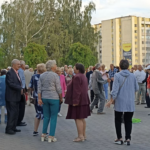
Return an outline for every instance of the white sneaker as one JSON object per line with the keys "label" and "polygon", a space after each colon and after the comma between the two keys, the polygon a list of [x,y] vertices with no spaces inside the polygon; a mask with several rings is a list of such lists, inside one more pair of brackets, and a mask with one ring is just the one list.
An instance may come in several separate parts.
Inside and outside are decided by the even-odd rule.
{"label": "white sneaker", "polygon": [[57,114],[59,115],[57,116],[62,117],[62,114],[60,113]]}

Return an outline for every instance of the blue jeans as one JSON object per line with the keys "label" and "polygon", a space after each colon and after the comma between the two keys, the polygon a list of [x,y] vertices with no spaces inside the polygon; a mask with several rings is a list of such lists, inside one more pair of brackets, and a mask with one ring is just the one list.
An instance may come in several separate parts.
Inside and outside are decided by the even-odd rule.
{"label": "blue jeans", "polygon": [[105,95],[106,100],[108,100],[108,83],[104,84],[103,84]]}
{"label": "blue jeans", "polygon": [[51,136],[55,136],[56,125],[57,121],[57,116],[59,109],[59,105],[60,101],[59,100],[47,99],[42,99],[43,103],[43,112],[44,116],[43,125],[43,134],[46,134],[47,133],[47,129],[50,121],[50,130],[49,135]]}

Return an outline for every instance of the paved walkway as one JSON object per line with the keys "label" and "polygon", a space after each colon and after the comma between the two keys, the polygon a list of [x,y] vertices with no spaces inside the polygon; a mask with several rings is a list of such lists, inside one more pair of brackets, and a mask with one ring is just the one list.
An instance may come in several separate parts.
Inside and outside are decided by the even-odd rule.
{"label": "paved walkway", "polygon": [[[57,139],[58,137],[58,142],[54,143],[42,142],[40,142],[40,134],[39,136],[35,137],[32,136],[34,119],[35,114],[33,106],[26,106],[26,113],[24,121],[26,121],[28,125],[25,127],[21,127],[19,128],[23,131],[21,133],[17,133],[17,134],[12,136],[4,134],[5,127],[4,123],[0,125],[0,150],[42,150],[46,149],[57,150],[113,150],[118,150],[116,149],[124,150],[129,149],[126,145],[119,146],[112,143],[116,137],[115,134],[113,118],[113,108],[107,109],[105,109],[105,110],[107,114],[105,115],[97,115],[95,110],[95,114],[91,114],[93,115],[87,119],[87,136],[88,140],[82,143],[73,143],[72,140],[77,136],[75,124],[73,120],[66,120],[65,118],[67,110],[67,106],[64,104],[62,108],[62,111],[63,117],[59,117],[58,120],[56,134]],[[150,146],[150,117],[146,114],[150,113],[150,109],[145,109],[143,105],[139,105],[141,106],[136,106],[136,112],[134,116],[134,117],[142,119],[142,123],[136,124],[133,125],[133,136],[131,146],[130,146],[130,150],[149,150]],[[39,132],[41,135],[42,127],[42,121],[39,128]]]}

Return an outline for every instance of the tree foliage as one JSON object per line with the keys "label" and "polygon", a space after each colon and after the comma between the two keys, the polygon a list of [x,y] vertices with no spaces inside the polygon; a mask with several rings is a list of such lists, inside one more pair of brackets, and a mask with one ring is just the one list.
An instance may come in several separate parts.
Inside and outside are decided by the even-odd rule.
{"label": "tree foliage", "polygon": [[91,50],[88,46],[84,45],[83,45],[80,43],[75,43],[71,45],[68,53],[65,59],[66,63],[66,64],[70,64],[74,66],[77,63],[81,63],[86,67],[84,68],[88,68],[91,65],[95,65],[96,61],[96,58]]}
{"label": "tree foliage", "polygon": [[91,19],[92,19],[91,15],[94,10],[95,12],[95,3],[91,2],[83,8],[82,4],[82,0],[14,0],[9,3],[5,2],[1,7],[0,18],[0,47],[5,51],[6,61],[8,66],[10,62],[13,58],[22,59],[23,54],[23,50],[28,44],[33,42],[41,45],[45,45],[48,55],[52,59],[56,59],[59,65],[65,64],[65,59],[64,59],[67,54],[69,50],[70,45],[74,43],[79,42],[82,44],[89,46],[95,56],[97,55],[96,48],[96,44],[98,40],[99,34],[94,32],[94,30],[91,25]]}
{"label": "tree foliage", "polygon": [[24,59],[26,63],[27,64],[31,67],[35,68],[37,64],[41,63],[45,63],[46,62],[48,57],[47,54],[46,49],[45,51],[45,46],[34,43],[30,43],[24,50]]}

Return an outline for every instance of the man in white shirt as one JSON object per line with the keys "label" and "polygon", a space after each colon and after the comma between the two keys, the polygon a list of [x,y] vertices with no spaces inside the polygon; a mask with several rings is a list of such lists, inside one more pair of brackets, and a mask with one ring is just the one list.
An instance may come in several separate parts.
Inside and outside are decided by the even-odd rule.
{"label": "man in white shirt", "polygon": [[145,83],[143,83],[144,78],[145,80],[146,74],[143,70],[142,66],[140,65],[138,65],[138,70],[135,71],[134,74],[136,78],[139,85],[139,90],[137,94],[136,99],[137,105],[139,105],[140,103],[140,95],[142,95],[141,105],[142,104],[145,104],[145,99],[146,87]]}

